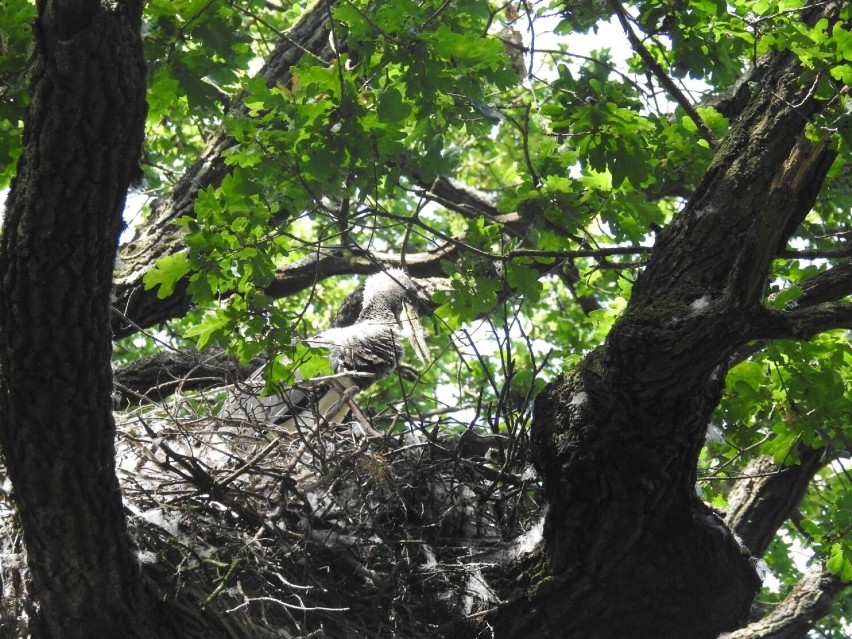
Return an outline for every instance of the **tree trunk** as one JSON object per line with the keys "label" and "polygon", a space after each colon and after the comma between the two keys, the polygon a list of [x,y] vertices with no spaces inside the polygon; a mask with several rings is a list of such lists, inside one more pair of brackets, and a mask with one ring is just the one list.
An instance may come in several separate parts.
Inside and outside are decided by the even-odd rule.
{"label": "tree trunk", "polygon": [[0,373],[0,438],[22,525],[37,606],[31,631],[39,637],[151,637],[138,566],[130,546],[114,464],[114,425],[111,412],[111,339],[109,321],[111,279],[127,186],[138,173],[145,118],[145,69],[140,34],[142,1],[117,2],[41,0],[35,28],[36,42],[22,155],[10,193],[0,249]]}
{"label": "tree trunk", "polygon": [[[586,357],[576,373],[562,376],[543,390],[536,402],[532,432],[534,460],[542,475],[548,510],[544,524],[544,545],[537,563],[501,593],[505,601],[489,620],[498,637],[632,637],[713,638],[744,623],[760,583],[747,550],[739,545],[721,519],[699,500],[695,492],[697,461],[710,415],[719,402],[730,355],[736,347],[763,337],[807,337],[833,309],[817,307],[805,311],[771,312],[761,304],[771,262],[809,210],[835,155],[823,144],[813,144],[803,136],[804,125],[821,106],[808,93],[812,79],[792,52],[773,53],[765,68],[763,83],[728,134],[694,196],[660,235],[644,271],[636,281],[628,308],[609,334],[605,344]],[[820,16],[836,20],[839,1],[819,6]]]}

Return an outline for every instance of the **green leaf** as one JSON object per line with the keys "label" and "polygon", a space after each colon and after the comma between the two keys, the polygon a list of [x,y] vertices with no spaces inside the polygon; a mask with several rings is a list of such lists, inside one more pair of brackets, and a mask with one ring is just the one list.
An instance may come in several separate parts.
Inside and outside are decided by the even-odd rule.
{"label": "green leaf", "polygon": [[780,292],[770,297],[772,308],[781,309],[785,307],[791,302],[797,299],[801,296],[802,292],[801,288],[798,286],[789,286]]}
{"label": "green leaf", "polygon": [[341,88],[340,81],[337,69],[333,66],[327,67],[316,65],[303,67],[294,72],[294,83],[298,85],[301,92],[306,93],[311,96],[315,96],[324,93],[329,93],[334,97],[339,99],[341,94]]}
{"label": "green leaf", "polygon": [[594,189],[600,191],[611,191],[613,188],[613,179],[611,173],[607,170],[601,172],[593,171],[588,171],[587,174],[579,177],[578,181],[589,189]]}
{"label": "green leaf", "polygon": [[469,34],[456,33],[446,26],[442,25],[432,34],[424,35],[424,39],[428,39],[432,45],[436,54],[445,58],[452,58],[459,60],[475,61],[478,66],[493,63],[501,60],[504,45],[499,39],[491,37],[473,37]]}
{"label": "green leaf", "polygon": [[164,257],[158,260],[154,268],[143,275],[143,282],[146,290],[152,289],[156,286],[160,286],[157,292],[158,299],[164,299],[173,293],[177,282],[187,274],[190,268],[187,252],[182,252],[174,255]]}
{"label": "green leaf", "polygon": [[197,337],[197,348],[200,350],[204,349],[211,341],[215,341],[225,335],[230,322],[224,313],[219,312],[207,313],[199,323],[186,329],[184,334],[188,337]]}
{"label": "green leaf", "polygon": [[386,123],[398,122],[407,117],[411,112],[411,107],[403,101],[401,92],[395,88],[391,88],[381,93],[378,103],[377,109],[377,113],[380,120]]}
{"label": "green leaf", "polygon": [[539,280],[539,271],[526,265],[517,260],[513,260],[506,264],[505,274],[509,285],[519,293],[526,295],[529,302],[536,302],[540,299],[542,290],[542,285]]}
{"label": "green leaf", "polygon": [[815,541],[819,542],[825,533],[825,529],[811,519],[803,519],[800,523],[801,528]]}
{"label": "green leaf", "polygon": [[773,455],[774,463],[781,464],[794,465],[798,463],[798,458],[794,450],[794,446],[799,442],[799,435],[797,432],[788,430],[781,433],[767,442],[763,448],[766,453]]}
{"label": "green leaf", "polygon": [[332,370],[329,358],[329,349],[324,347],[312,346],[303,342],[295,345],[293,356],[294,364],[304,379],[310,379],[321,376],[332,375]]}
{"label": "green leaf", "polygon": [[840,543],[836,543],[831,546],[829,557],[826,563],[827,570],[828,569],[830,573],[839,574],[843,568],[844,564],[844,557],[843,548]]}
{"label": "green leaf", "polygon": [[726,381],[729,388],[737,387],[742,384],[746,385],[749,390],[756,391],[764,387],[766,383],[764,366],[757,362],[748,360],[739,364],[729,372]]}

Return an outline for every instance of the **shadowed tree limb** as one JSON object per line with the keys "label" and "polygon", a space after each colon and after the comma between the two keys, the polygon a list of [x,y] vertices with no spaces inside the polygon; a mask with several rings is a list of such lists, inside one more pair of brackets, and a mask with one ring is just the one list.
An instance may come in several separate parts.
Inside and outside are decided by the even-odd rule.
{"label": "shadowed tree limb", "polygon": [[838,575],[829,573],[823,563],[817,563],[810,568],[782,601],[765,617],[739,630],[721,635],[718,639],[804,639],[817,620],[827,613],[833,600],[845,588]]}
{"label": "shadowed tree limb", "polygon": [[219,386],[230,380],[234,381],[244,379],[254,372],[263,362],[259,360],[240,366],[232,357],[221,351],[204,353],[182,350],[167,350],[152,356],[141,358],[119,368],[114,373],[115,390],[113,394],[114,404],[119,408],[150,402],[160,401],[180,390],[184,392]]}
{"label": "shadowed tree limb", "polygon": [[[729,495],[726,522],[756,558],[763,555],[780,527],[797,507],[816,473],[827,462],[825,448],[814,448],[801,444],[795,450],[799,463],[792,465],[777,465],[771,456],[765,455],[753,459],[743,470],[744,479],[739,480]],[[843,588],[839,576],[828,572],[823,563],[817,563],[810,568],[782,602],[764,617],[735,632],[723,635],[724,639],[803,639],[816,620],[826,614],[831,603]]]}
{"label": "shadowed tree limb", "polygon": [[792,511],[797,508],[814,475],[824,464],[825,449],[800,445],[796,451],[800,463],[793,465],[777,465],[771,456],[763,455],[751,460],[741,473],[748,478],[738,481],[729,496],[726,523],[755,557],[761,557],[783,523],[789,518]]}
{"label": "shadowed tree limb", "polygon": [[831,301],[839,300],[852,294],[852,260],[848,260],[834,267],[816,275],[801,284],[802,295],[794,302],[794,307],[801,307]]}
{"label": "shadowed tree limb", "polygon": [[852,303],[836,302],[830,302],[786,311],[774,311],[763,309],[755,314],[752,335],[757,338],[790,339],[809,339],[822,332],[833,329],[844,328],[852,330]]}

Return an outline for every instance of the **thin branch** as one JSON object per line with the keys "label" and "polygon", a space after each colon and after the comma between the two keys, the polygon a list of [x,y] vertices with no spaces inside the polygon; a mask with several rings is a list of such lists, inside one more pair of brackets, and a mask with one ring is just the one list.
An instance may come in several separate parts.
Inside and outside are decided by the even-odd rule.
{"label": "thin branch", "polygon": [[612,247],[593,249],[581,249],[566,251],[552,251],[529,249],[514,249],[503,255],[493,256],[493,259],[498,259],[502,261],[509,261],[513,259],[526,257],[539,258],[548,258],[561,260],[583,258],[603,259],[607,257],[622,255],[640,255],[651,252],[651,247],[638,245],[636,246]]}
{"label": "thin branch", "polygon": [[798,13],[802,13],[813,8],[829,4],[832,0],[826,0],[822,2],[813,2],[806,5],[806,6],[783,10],[777,12],[773,14],[761,16],[748,20],[744,20],[749,26],[753,27],[758,25],[763,22],[773,20],[779,17]]}
{"label": "thin branch", "polygon": [[[614,64],[607,62],[603,59],[568,51],[564,51],[557,49],[536,49],[535,53],[544,53],[550,56],[557,63],[559,57],[569,57],[594,63],[621,77],[622,81],[636,90],[639,94],[646,95],[650,93],[628,75],[617,68]],[[554,85],[546,78],[535,76],[531,73],[531,77],[535,77],[536,80],[550,86]]]}
{"label": "thin branch", "polygon": [[820,249],[798,250],[784,250],[779,253],[779,257],[787,259],[832,259],[852,257],[852,246],[839,249]]}

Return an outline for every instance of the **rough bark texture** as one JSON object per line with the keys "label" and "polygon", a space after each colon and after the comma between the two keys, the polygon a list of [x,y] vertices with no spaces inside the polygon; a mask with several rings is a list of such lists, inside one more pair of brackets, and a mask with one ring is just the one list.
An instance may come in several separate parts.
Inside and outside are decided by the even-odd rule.
{"label": "rough bark texture", "polygon": [[244,380],[264,362],[257,361],[241,366],[236,363],[233,358],[222,352],[206,353],[187,351],[170,351],[137,360],[116,370],[114,374],[115,387],[113,396],[114,404],[118,409],[149,402],[158,402],[170,396],[179,390],[185,392],[218,386],[228,381]]}
{"label": "rough bark texture", "polygon": [[810,279],[802,285],[802,296],[795,302],[799,307],[827,302],[839,299],[852,295],[852,260],[848,260],[827,271]]}
{"label": "rough bark texture", "polygon": [[[769,455],[756,458],[742,471],[748,477],[740,481],[729,496],[729,504],[726,522],[755,557],[762,556],[781,525],[797,507],[814,475],[825,462],[825,448],[814,449],[801,444],[797,450],[798,464],[779,467]],[[837,575],[829,574],[823,564],[816,564],[804,575],[779,605],[773,608],[769,614],[735,632],[723,635],[724,639],[804,639],[816,621],[826,614],[832,602],[844,587]]]}
{"label": "rough bark texture", "polygon": [[767,616],[737,631],[721,635],[718,639],[804,639],[816,621],[826,614],[834,598],[844,588],[839,576],[829,573],[823,564],[815,564],[805,574],[780,604]]}
{"label": "rough bark texture", "polygon": [[769,456],[757,457],[744,468],[743,475],[751,477],[738,482],[730,494],[726,522],[755,557],[762,557],[778,529],[798,505],[817,470],[822,466],[825,450],[801,446],[798,451],[800,463],[796,465],[780,466]]}
{"label": "rough bark texture", "polygon": [[145,67],[140,36],[141,0],[117,3],[54,1],[42,0],[35,28],[37,39],[24,139],[25,147],[9,197],[0,252],[0,383],[0,441],[16,497],[38,607],[32,630],[36,637],[148,637],[147,611],[136,560],[130,548],[114,466],[114,426],[111,413],[109,302],[112,271],[126,190],[138,169],[145,115]]}
{"label": "rough bark texture", "polygon": [[[710,638],[743,625],[760,584],[749,556],[718,517],[695,496],[696,466],[708,419],[718,403],[729,357],[735,348],[759,337],[805,336],[794,312],[770,313],[761,305],[770,263],[810,209],[834,156],[823,144],[814,145],[801,135],[808,117],[821,107],[808,94],[808,75],[791,52],[773,53],[765,66],[761,89],[755,92],[718,151],[710,169],[685,208],[660,235],[645,270],[635,284],[628,308],[601,348],[588,355],[575,374],[566,375],[547,386],[537,399],[532,434],[534,459],[542,475],[549,510],[544,523],[544,549],[538,575],[530,574],[523,595],[511,589],[502,596],[509,601],[495,613],[490,623],[499,637],[669,637]],[[824,17],[837,16],[839,1],[819,6]],[[815,307],[807,309],[811,319],[834,309]]]}

